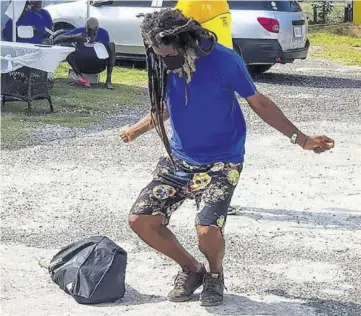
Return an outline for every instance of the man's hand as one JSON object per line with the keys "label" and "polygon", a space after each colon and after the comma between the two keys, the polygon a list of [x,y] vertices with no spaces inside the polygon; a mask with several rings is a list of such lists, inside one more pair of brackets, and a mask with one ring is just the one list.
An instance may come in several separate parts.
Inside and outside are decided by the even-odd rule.
{"label": "man's hand", "polygon": [[307,137],[306,141],[303,146],[303,149],[308,150],[313,150],[314,152],[319,154],[328,150],[332,149],[334,146],[334,140],[333,140],[326,136],[310,136],[308,137]]}
{"label": "man's hand", "polygon": [[[141,135],[145,133],[154,128],[153,124],[152,115],[149,113],[142,119],[133,125],[132,126],[128,125],[122,128],[120,135],[121,139],[126,143],[130,142],[134,140]],[[166,107],[165,106],[163,113],[163,117],[164,121],[165,121],[169,119],[169,114]]]}
{"label": "man's hand", "polygon": [[77,34],[75,37],[76,41],[78,45],[85,43],[88,41],[87,38],[84,34]]}
{"label": "man's hand", "polygon": [[134,140],[139,136],[138,134],[132,126],[128,125],[124,127],[123,127],[120,133],[120,136],[123,141],[123,142],[128,143]]}
{"label": "man's hand", "polygon": [[312,150],[316,153],[321,153],[330,149],[334,147],[334,141],[326,136],[307,136],[299,131],[287,118],[277,106],[270,99],[258,92],[257,92],[252,96],[246,99],[247,100],[252,109],[267,123],[279,131],[290,139],[294,132],[298,134],[297,140],[297,144],[301,146],[304,150]]}

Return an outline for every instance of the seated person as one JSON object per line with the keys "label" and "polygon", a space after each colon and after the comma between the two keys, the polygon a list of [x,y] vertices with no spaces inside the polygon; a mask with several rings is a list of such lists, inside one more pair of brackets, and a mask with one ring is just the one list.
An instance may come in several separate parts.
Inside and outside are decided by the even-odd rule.
{"label": "seated person", "polygon": [[[84,78],[81,74],[97,74],[102,72],[107,68],[107,76],[105,86],[109,89],[113,89],[111,82],[112,73],[115,62],[115,44],[110,41],[108,32],[104,29],[99,27],[99,21],[95,18],[89,18],[84,27],[74,29],[59,35],[54,38],[54,44],[62,44],[60,45],[72,44],[76,46],[76,51],[68,55],[67,60],[76,75],[74,79],[77,81],[78,85],[86,86],[90,86],[89,81]],[[105,59],[100,59],[91,43],[102,43],[105,47],[109,56]]]}
{"label": "seated person", "polygon": [[[16,26],[32,26],[34,30],[34,36],[31,38],[20,38],[17,33],[17,42],[26,43],[38,44],[42,44],[43,40],[46,36],[45,25],[44,21],[41,15],[37,13],[32,11],[28,2],[22,14],[16,23]],[[3,30],[2,35],[3,40],[8,41],[12,41],[12,19],[8,19]]]}
{"label": "seated person", "polygon": [[[29,1],[29,5],[32,11],[42,16],[44,24],[45,24],[46,35],[44,36],[43,43],[50,44],[51,44],[50,38],[52,34],[53,30],[53,22],[50,14],[47,10],[43,9],[42,8],[42,1],[36,0],[38,1]],[[54,74],[51,72],[49,72],[48,76],[49,87],[51,90],[54,84]]]}
{"label": "seated person", "polygon": [[45,26],[48,30],[53,31],[53,22],[50,14],[47,10],[43,9],[42,8],[42,1],[29,1],[29,5],[30,5],[32,11],[37,13],[42,16]]}

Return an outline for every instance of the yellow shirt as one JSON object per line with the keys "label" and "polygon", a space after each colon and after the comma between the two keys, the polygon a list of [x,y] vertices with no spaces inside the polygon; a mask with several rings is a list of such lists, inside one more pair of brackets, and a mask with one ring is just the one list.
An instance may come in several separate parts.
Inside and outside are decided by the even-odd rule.
{"label": "yellow shirt", "polygon": [[205,28],[213,32],[217,35],[218,42],[226,47],[233,48],[231,30],[231,16],[228,2],[219,0],[215,1],[197,0],[179,0],[175,8],[181,10],[186,17],[195,19]]}

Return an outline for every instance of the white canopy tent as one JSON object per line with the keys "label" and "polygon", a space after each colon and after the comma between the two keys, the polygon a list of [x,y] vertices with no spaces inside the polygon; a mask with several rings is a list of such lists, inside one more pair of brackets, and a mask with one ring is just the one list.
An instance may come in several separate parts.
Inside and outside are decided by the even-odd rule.
{"label": "white canopy tent", "polygon": [[16,24],[24,10],[26,2],[26,0],[12,0],[9,5],[6,11],[5,10],[5,15],[9,17],[12,21],[12,41],[16,43],[16,37],[17,31]]}

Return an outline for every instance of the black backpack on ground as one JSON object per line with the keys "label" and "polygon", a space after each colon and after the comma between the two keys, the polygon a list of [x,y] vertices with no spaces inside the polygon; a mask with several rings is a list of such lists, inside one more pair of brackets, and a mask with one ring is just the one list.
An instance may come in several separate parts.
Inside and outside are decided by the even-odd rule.
{"label": "black backpack on ground", "polygon": [[69,294],[80,304],[97,304],[115,301],[123,297],[125,292],[125,276],[127,260],[127,252],[106,237],[100,236],[95,236],[73,243],[59,251],[52,259],[48,268],[50,274],[53,281],[61,287],[65,292]]}

